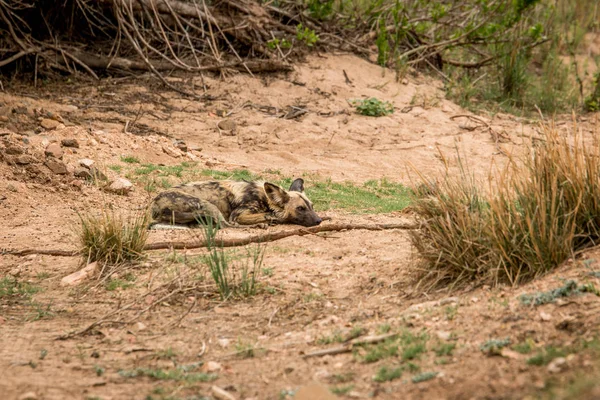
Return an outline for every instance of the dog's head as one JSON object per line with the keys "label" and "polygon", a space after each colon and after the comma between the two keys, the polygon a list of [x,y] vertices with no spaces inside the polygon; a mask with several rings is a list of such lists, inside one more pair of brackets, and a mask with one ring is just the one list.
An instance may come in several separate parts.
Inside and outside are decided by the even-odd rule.
{"label": "dog's head", "polygon": [[303,179],[299,178],[294,180],[290,187],[289,192],[280,187],[268,182],[264,182],[264,190],[271,206],[280,223],[296,224],[309,227],[319,225],[323,220],[318,216],[314,210],[311,202],[304,193],[304,183]]}

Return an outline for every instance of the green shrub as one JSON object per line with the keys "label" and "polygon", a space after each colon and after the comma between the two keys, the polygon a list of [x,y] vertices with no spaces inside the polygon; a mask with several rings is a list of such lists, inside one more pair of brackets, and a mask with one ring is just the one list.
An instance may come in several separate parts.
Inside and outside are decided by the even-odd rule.
{"label": "green shrub", "polygon": [[364,99],[352,100],[351,104],[355,106],[359,114],[367,116],[379,117],[391,114],[394,112],[394,108],[392,104],[388,102],[384,102],[376,98],[370,98],[368,99]]}

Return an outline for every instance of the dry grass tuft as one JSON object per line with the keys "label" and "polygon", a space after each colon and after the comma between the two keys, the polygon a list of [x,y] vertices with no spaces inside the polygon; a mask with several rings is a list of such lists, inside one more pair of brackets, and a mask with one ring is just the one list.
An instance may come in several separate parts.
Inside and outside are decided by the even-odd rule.
{"label": "dry grass tuft", "polygon": [[493,284],[504,283],[517,284],[534,278],[553,269],[577,251],[597,243],[600,238],[600,144],[598,140],[584,141],[578,134],[571,138],[561,136],[553,126],[543,126],[544,140],[541,145],[529,148],[524,159],[513,159],[507,168],[499,173],[492,188],[485,193],[477,183],[464,172],[458,179],[447,178],[426,196],[418,197],[414,208],[421,220],[422,229],[411,234],[411,239],[424,261],[425,281],[435,285],[463,286],[472,282]]}

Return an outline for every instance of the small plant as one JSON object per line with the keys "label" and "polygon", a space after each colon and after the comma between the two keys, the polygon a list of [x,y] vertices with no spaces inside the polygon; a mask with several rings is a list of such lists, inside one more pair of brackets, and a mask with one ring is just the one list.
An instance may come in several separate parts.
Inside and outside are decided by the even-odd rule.
{"label": "small plant", "polygon": [[334,394],[339,395],[345,395],[349,393],[354,387],[354,385],[347,385],[349,386],[346,386],[334,387],[329,390]]}
{"label": "small plant", "polygon": [[128,280],[114,279],[109,279],[106,285],[106,290],[109,291],[114,291],[119,289],[123,290],[132,287],[133,285],[132,283],[127,281]]}
{"label": "small plant", "polygon": [[480,346],[480,350],[485,353],[489,355],[494,355],[499,354],[501,349],[511,344],[511,340],[508,338],[504,339],[491,339],[487,341]]}
{"label": "small plant", "polygon": [[133,156],[121,156],[121,161],[126,163],[133,164],[139,164],[140,162],[140,161],[137,157]]}
{"label": "small plant", "polygon": [[28,299],[34,294],[41,290],[37,287],[25,282],[19,282],[16,278],[9,276],[0,279],[0,299]]}
{"label": "small plant", "polygon": [[79,215],[81,225],[78,232],[81,252],[85,260],[90,262],[97,261],[108,264],[117,264],[123,262],[138,260],[142,258],[142,253],[148,237],[149,216],[146,212],[127,218],[108,210],[104,210],[100,216],[89,214]]}
{"label": "small plant", "polygon": [[349,102],[356,107],[358,113],[362,115],[375,117],[379,117],[392,114],[394,112],[394,108],[392,104],[386,101],[385,102],[373,97],[368,99],[356,99]]}
{"label": "small plant", "polygon": [[439,357],[446,356],[450,356],[455,348],[456,344],[454,343],[440,343],[434,350],[437,356]]}
{"label": "small plant", "polygon": [[308,0],[307,8],[311,16],[319,20],[323,20],[328,18],[332,14],[333,10],[334,0]]}
{"label": "small plant", "polygon": [[219,227],[210,219],[205,222],[201,222],[202,226],[202,231],[209,253],[205,260],[220,295],[223,300],[229,299],[231,296],[238,295],[244,297],[253,296],[256,292],[257,284],[262,268],[263,260],[266,246],[259,244],[246,249],[247,253],[236,260],[231,257],[219,243],[216,237]]}
{"label": "small plant", "polygon": [[97,365],[94,365],[94,370],[97,376],[99,376],[99,377],[103,375],[105,371],[105,369]]}
{"label": "small plant", "polygon": [[515,352],[516,351],[521,354],[527,354],[531,353],[534,347],[534,345],[531,339],[529,339],[524,342],[519,343],[515,344],[512,348]]}
{"label": "small plant", "polygon": [[377,382],[382,382],[391,381],[400,378],[402,374],[403,370],[402,368],[394,368],[394,369],[383,366],[379,370],[375,376],[374,376],[373,380]]}
{"label": "small plant", "polygon": [[209,382],[215,380],[219,376],[212,374],[187,372],[181,369],[169,370],[145,368],[138,368],[133,370],[123,370],[119,371],[119,375],[126,378],[147,377],[157,380],[167,380],[189,382]]}
{"label": "small plant", "polygon": [[600,72],[595,74],[594,83],[594,88],[593,93],[586,98],[584,103],[586,111],[591,112],[600,111]]}
{"label": "small plant", "polygon": [[337,331],[332,335],[319,337],[316,341],[318,345],[328,345],[334,343],[340,343],[344,342],[344,338],[341,332]]}
{"label": "small plant", "polygon": [[425,372],[420,374],[419,374],[412,377],[412,379],[411,379],[413,383],[418,383],[430,380],[436,377],[439,373],[440,372]]}
{"label": "small plant", "polygon": [[52,312],[50,303],[45,305],[37,302],[31,302],[31,304],[33,311],[27,318],[28,321],[37,321],[42,319],[46,319],[50,318],[54,316],[54,312]]}
{"label": "small plant", "polygon": [[355,374],[352,372],[347,372],[349,373],[336,374],[331,377],[331,381],[334,383],[346,383],[351,381],[355,379]]}
{"label": "small plant", "polygon": [[567,354],[562,350],[552,346],[549,346],[544,349],[540,351],[535,355],[527,359],[527,365],[535,365],[537,366],[546,365],[556,358],[563,357]]}
{"label": "small plant", "polygon": [[587,292],[598,295],[598,290],[591,284],[583,285],[579,286],[575,280],[567,280],[563,286],[546,292],[540,292],[533,294],[524,294],[519,297],[519,299],[523,305],[533,305],[537,306],[553,302],[557,299]]}
{"label": "small plant", "polygon": [[381,325],[377,328],[379,334],[385,334],[391,331],[391,325],[387,323],[385,323]]}
{"label": "small plant", "polygon": [[315,31],[303,26],[302,24],[298,24],[296,28],[296,34],[298,40],[303,42],[309,47],[313,47],[317,43],[319,39],[319,35],[316,35]]}
{"label": "small plant", "polygon": [[457,305],[455,306],[447,306],[444,310],[447,320],[451,321],[452,320],[455,318],[458,312],[458,310],[459,306]]}
{"label": "small plant", "polygon": [[255,346],[249,343],[242,342],[239,339],[235,346],[236,350],[236,354],[241,358],[245,359],[246,358],[254,358],[256,354],[256,350]]}
{"label": "small plant", "polygon": [[364,363],[372,363],[386,358],[393,357],[397,356],[399,352],[397,339],[396,341],[392,338],[376,345],[370,347],[362,358]]}
{"label": "small plant", "polygon": [[292,47],[292,43],[286,39],[285,38],[281,39],[276,38],[267,42],[267,47],[270,49],[274,50],[278,48],[278,47],[282,49],[289,49]]}

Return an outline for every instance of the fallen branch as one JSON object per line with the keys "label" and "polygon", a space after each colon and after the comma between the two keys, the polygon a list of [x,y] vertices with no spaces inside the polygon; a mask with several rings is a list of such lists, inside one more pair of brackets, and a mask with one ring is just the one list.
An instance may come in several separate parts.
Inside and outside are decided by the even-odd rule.
{"label": "fallen branch", "polygon": [[[369,230],[373,231],[382,230],[411,230],[419,228],[416,223],[406,223],[384,224],[351,224],[343,223],[324,225],[308,228],[301,228],[283,231],[249,236],[244,238],[217,240],[215,244],[221,247],[234,247],[247,245],[253,243],[261,243],[270,242],[293,236],[301,236],[310,235],[323,232],[331,232],[349,230]],[[76,256],[81,253],[78,251],[71,251],[46,249],[25,249],[21,250],[13,249],[1,249],[0,254],[4,255],[23,256],[34,254],[57,256]],[[195,241],[193,242],[162,242],[147,244],[143,250],[180,249],[193,249],[206,247],[206,241]]]}
{"label": "fallen branch", "polygon": [[333,355],[351,352],[354,346],[362,346],[362,345],[378,343],[397,336],[397,333],[386,334],[373,336],[369,336],[362,338],[357,338],[348,343],[347,345],[339,346],[327,349],[318,350],[313,352],[305,353],[303,356],[304,358],[317,357],[328,355]]}
{"label": "fallen branch", "polygon": [[[340,224],[322,225],[309,228],[301,228],[292,230],[262,234],[236,239],[224,239],[215,241],[215,245],[221,247],[234,247],[247,245],[253,243],[261,243],[270,242],[293,236],[301,236],[325,232],[352,230],[383,230],[402,229],[406,230],[413,229],[417,229],[418,225],[414,223],[386,224],[345,224]],[[177,249],[189,249],[202,248],[206,247],[206,242],[202,241],[196,242],[162,242],[145,245],[144,250]]]}

